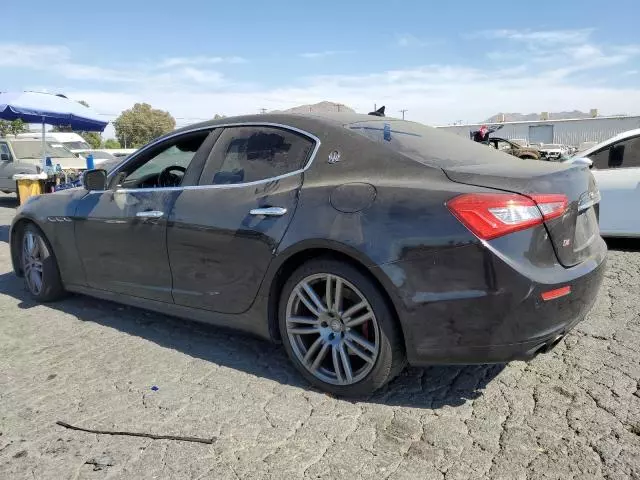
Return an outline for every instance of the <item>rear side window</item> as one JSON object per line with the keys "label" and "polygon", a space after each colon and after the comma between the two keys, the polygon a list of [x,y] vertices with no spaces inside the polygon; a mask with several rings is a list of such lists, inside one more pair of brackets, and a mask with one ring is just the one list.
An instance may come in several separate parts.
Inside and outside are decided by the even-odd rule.
{"label": "rear side window", "polygon": [[358,133],[397,152],[424,164],[445,168],[449,168],[462,165],[495,164],[511,164],[520,160],[510,155],[501,154],[496,151],[496,144],[488,145],[479,143],[464,139],[452,133],[439,129],[412,122],[394,119],[382,119],[353,123],[344,125],[345,128]]}
{"label": "rear side window", "polygon": [[227,127],[216,143],[211,160],[220,167],[215,173],[208,172],[206,168],[204,174],[205,182],[216,185],[248,183],[276,177],[302,169],[308,161],[315,145],[314,141],[300,134],[287,130],[278,128],[257,126]]}
{"label": "rear side window", "polygon": [[593,162],[594,168],[599,169],[627,168],[640,167],[640,137],[636,137],[618,142],[590,156],[590,158]]}
{"label": "rear side window", "polygon": [[0,153],[5,154],[9,156],[10,159],[11,155],[11,154],[7,144],[5,143],[0,143]]}

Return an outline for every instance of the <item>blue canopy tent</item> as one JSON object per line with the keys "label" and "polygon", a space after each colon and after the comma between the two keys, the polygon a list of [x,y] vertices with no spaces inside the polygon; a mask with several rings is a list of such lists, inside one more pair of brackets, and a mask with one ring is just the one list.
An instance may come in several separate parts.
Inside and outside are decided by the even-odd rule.
{"label": "blue canopy tent", "polygon": [[26,123],[33,123],[42,124],[43,163],[44,163],[45,141],[45,124],[56,126],[70,126],[74,130],[103,132],[109,122],[99,118],[97,114],[85,106],[62,95],[26,91],[28,92],[10,92],[0,93],[0,119],[13,121],[19,119]]}

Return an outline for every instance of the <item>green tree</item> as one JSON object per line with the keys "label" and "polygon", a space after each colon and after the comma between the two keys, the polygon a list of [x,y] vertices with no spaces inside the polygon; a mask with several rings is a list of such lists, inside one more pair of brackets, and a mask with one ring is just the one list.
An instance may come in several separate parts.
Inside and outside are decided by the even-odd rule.
{"label": "green tree", "polygon": [[227,117],[225,115],[215,114],[214,118],[213,118],[214,120],[223,119]]}
{"label": "green tree", "polygon": [[90,146],[94,149],[100,148],[100,147],[102,143],[102,139],[100,134],[96,132],[80,132],[80,134]]}
{"label": "green tree", "polygon": [[16,119],[18,120],[13,120],[10,124],[9,130],[11,134],[16,135],[27,132],[28,130],[27,125],[20,119]]}
{"label": "green tree", "polygon": [[22,133],[28,132],[27,126],[22,120],[18,119],[10,122],[4,120],[0,120],[0,136],[12,135],[16,135]]}
{"label": "green tree", "polygon": [[153,109],[151,105],[144,103],[137,103],[130,109],[123,111],[119,117],[114,121],[114,125],[117,139],[126,148],[136,148],[144,145],[154,139],[175,129],[175,120],[169,112],[164,111],[157,109]]}
{"label": "green tree", "polygon": [[108,139],[104,141],[103,147],[109,149],[120,149],[121,147],[120,143],[115,139]]}

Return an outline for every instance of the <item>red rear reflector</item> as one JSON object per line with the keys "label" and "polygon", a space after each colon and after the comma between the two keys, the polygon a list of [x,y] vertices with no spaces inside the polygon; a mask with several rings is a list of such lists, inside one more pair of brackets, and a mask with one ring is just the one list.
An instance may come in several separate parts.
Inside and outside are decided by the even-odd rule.
{"label": "red rear reflector", "polygon": [[538,225],[542,224],[544,220],[549,220],[563,215],[568,205],[568,200],[565,195],[557,194],[533,194],[529,197],[517,194],[501,193],[492,194],[486,193],[464,194],[456,197],[447,202],[446,205],[456,218],[460,221],[472,232],[481,239],[488,240]]}
{"label": "red rear reflector", "polygon": [[552,300],[571,294],[571,286],[567,286],[541,293],[542,300],[546,301]]}

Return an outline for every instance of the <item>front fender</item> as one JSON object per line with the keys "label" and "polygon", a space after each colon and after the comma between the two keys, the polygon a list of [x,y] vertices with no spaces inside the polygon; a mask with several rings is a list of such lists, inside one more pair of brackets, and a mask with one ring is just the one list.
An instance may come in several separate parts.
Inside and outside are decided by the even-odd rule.
{"label": "front fender", "polygon": [[18,276],[22,275],[19,256],[20,252],[20,230],[27,223],[35,224],[43,233],[50,245],[57,260],[63,284],[76,283],[84,284],[84,272],[81,261],[78,257],[74,234],[75,212],[78,201],[86,195],[86,191],[82,189],[72,189],[50,194],[45,194],[32,197],[18,209],[10,227],[9,237],[13,270]]}

